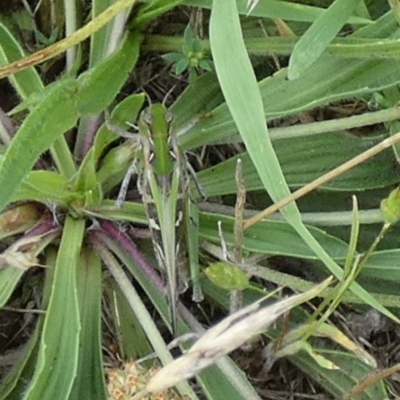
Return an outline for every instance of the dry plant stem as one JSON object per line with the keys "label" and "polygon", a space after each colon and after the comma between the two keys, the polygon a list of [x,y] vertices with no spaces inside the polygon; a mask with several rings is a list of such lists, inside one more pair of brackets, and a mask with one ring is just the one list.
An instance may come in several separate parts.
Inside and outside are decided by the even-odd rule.
{"label": "dry plant stem", "polygon": [[226,242],[223,236],[222,226],[222,222],[220,221],[218,221],[218,234],[220,239],[222,254],[222,259],[226,262],[229,258],[228,248],[227,247]]}
{"label": "dry plant stem", "polygon": [[50,59],[83,41],[106,24],[118,14],[126,8],[134,4],[137,0],[119,0],[83,27],[70,36],[46,48],[31,55],[0,68],[0,79]]}
{"label": "dry plant stem", "polygon": [[399,371],[400,371],[400,363],[393,366],[382,370],[375,371],[368,375],[356,385],[352,389],[350,392],[343,396],[343,400],[347,400],[354,399],[358,395],[362,393],[369,387],[382,380]]}
{"label": "dry plant stem", "polygon": [[243,252],[243,213],[245,205],[246,199],[246,190],[244,184],[242,170],[242,163],[241,159],[237,159],[235,178],[237,190],[236,198],[235,213],[234,235],[235,239],[234,261],[238,264],[242,264],[243,258],[242,254]]}
{"label": "dry plant stem", "polygon": [[255,216],[245,221],[242,228],[246,229],[292,202],[293,201],[297,200],[322,185],[339,176],[345,172],[351,169],[400,141],[400,131],[394,135],[386,139],[369,149],[322,176],[316,179],[310,183],[304,186],[287,197],[267,208]]}
{"label": "dry plant stem", "polygon": [[[242,171],[242,162],[239,158],[236,165],[235,178],[237,190],[236,198],[235,213],[234,232],[235,244],[234,255],[233,255],[235,264],[241,265],[243,261],[243,234],[244,236],[243,227],[243,214],[246,198],[246,192],[243,180]],[[232,314],[239,310],[242,306],[243,300],[243,293],[239,290],[232,290],[230,294],[230,314]]]}

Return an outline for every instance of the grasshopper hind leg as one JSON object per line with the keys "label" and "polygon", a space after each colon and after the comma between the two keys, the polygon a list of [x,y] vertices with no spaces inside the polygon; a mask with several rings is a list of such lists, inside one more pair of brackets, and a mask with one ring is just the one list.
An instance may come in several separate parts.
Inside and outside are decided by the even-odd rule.
{"label": "grasshopper hind leg", "polygon": [[115,206],[120,209],[122,205],[126,198],[127,193],[130,181],[131,181],[133,175],[137,174],[137,160],[135,159],[127,171],[123,179],[117,198],[115,202]]}

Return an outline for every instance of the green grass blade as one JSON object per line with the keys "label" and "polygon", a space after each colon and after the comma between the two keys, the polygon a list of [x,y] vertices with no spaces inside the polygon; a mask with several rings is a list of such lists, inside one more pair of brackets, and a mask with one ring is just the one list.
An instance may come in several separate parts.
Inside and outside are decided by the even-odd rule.
{"label": "green grass blade", "polygon": [[[260,0],[250,15],[254,17],[271,18],[279,18],[285,20],[292,21],[313,22],[325,12],[325,9],[296,2],[282,1],[278,0]],[[212,6],[212,0],[186,0],[182,3],[196,7],[211,8]],[[239,13],[243,15],[248,15],[248,0],[238,0],[237,5]],[[353,24],[368,24],[373,22],[368,19],[357,16],[351,16],[347,22]]]}
{"label": "green grass blade", "polygon": [[[36,70],[33,67],[13,75],[9,79],[19,95],[23,100],[27,99],[29,95],[41,90],[43,88],[43,84]],[[0,66],[3,66],[20,59],[25,56],[24,52],[22,48],[8,29],[4,25],[0,23]]]}
{"label": "green grass blade", "polygon": [[102,264],[98,255],[85,247],[82,252],[79,263],[80,267],[77,271],[77,284],[81,323],[79,355],[77,375],[69,398],[70,400],[81,399],[87,399],[106,400],[106,395],[101,340],[101,306],[102,284]]}
{"label": "green grass blade", "polygon": [[[266,189],[275,202],[289,195],[290,192],[268,135],[268,131],[265,122],[263,103],[254,73],[244,44],[239,20],[235,3],[220,1],[214,2],[210,22],[210,37],[212,51],[217,73],[226,101],[251,158]],[[287,220],[321,260],[338,279],[342,278],[343,270],[336,264],[302,223],[301,216],[296,204],[292,203],[280,210]],[[358,284],[354,283],[349,287],[352,291],[370,305],[396,321],[400,321],[390,311],[385,308]]]}
{"label": "green grass blade", "polygon": [[25,271],[24,269],[20,269],[11,267],[12,266],[8,266],[0,270],[0,310],[4,306],[14,291],[14,290]]}
{"label": "green grass blade", "polygon": [[288,79],[293,80],[299,78],[306,69],[319,57],[346,22],[355,9],[360,0],[336,0],[311,26],[296,44],[289,62]]}

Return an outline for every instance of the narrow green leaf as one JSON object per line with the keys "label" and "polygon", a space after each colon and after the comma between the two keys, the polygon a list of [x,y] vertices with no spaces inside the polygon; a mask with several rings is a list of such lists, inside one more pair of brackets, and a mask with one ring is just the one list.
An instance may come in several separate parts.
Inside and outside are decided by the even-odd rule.
{"label": "narrow green leaf", "polygon": [[25,270],[11,267],[12,266],[8,266],[0,270],[0,310],[4,306],[10,297],[18,283],[23,274],[24,274]]}
{"label": "narrow green leaf", "polygon": [[[110,36],[115,20],[113,22],[105,25],[100,29],[93,33],[90,38],[90,56],[89,63],[90,67],[93,67],[103,60],[105,53],[106,55],[107,48],[110,42]],[[93,0],[91,6],[92,16],[92,20],[108,8],[112,4],[112,0]]]}
{"label": "narrow green leaf", "polygon": [[76,376],[78,362],[80,319],[77,292],[76,270],[79,264],[79,255],[81,248],[85,224],[85,220],[77,220],[67,217],[65,223],[63,233],[55,267],[53,286],[43,328],[40,347],[35,374],[23,398],[27,400],[67,400]]}
{"label": "narrow green leaf", "polygon": [[[260,0],[250,15],[254,17],[275,18],[291,21],[313,22],[325,12],[325,9],[295,2],[276,0]],[[205,8],[211,9],[213,1],[211,0],[185,0],[183,3],[187,5]],[[240,14],[247,16],[248,14],[248,0],[237,0],[237,6]],[[371,20],[357,16],[351,16],[347,22],[353,24],[368,24],[373,22]]]}
{"label": "narrow green leaf", "polygon": [[[25,100],[32,94],[39,91],[43,88],[43,84],[36,70],[32,67],[16,74],[11,75],[9,79],[20,97]],[[20,45],[10,32],[4,25],[0,23],[0,66],[4,66],[12,62],[22,58],[26,55]]]}
{"label": "narrow green leaf", "polygon": [[98,255],[88,248],[84,248],[81,255],[77,272],[77,285],[81,324],[78,368],[75,381],[69,398],[70,400],[83,399],[88,399],[105,400],[106,396],[103,361],[101,339],[101,311],[102,279],[102,264]]}
{"label": "narrow green leaf", "polygon": [[346,22],[355,9],[360,0],[335,0],[325,12],[319,17],[316,20],[296,44],[289,62],[288,79],[293,80],[299,78],[306,69],[319,57]]}
{"label": "narrow green leaf", "polygon": [[168,11],[177,6],[183,2],[183,0],[156,0],[149,2],[150,3],[142,8],[133,22],[134,27],[140,27],[146,24],[160,15]]}
{"label": "narrow green leaf", "polygon": [[123,293],[117,283],[111,278],[111,277],[103,281],[103,292],[105,296],[105,299],[110,306],[110,310],[112,314],[118,345],[120,356],[123,360],[135,360],[140,359],[153,352],[153,350],[136,314],[132,312],[132,309]]}

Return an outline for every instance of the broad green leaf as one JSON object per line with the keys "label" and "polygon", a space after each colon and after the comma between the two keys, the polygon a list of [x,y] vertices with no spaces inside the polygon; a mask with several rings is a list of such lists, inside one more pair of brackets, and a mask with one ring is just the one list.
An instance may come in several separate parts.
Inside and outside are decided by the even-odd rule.
{"label": "broad green leaf", "polygon": [[69,397],[70,400],[81,399],[88,399],[105,400],[106,396],[101,339],[101,311],[102,279],[102,265],[99,256],[91,250],[84,248],[79,261],[79,267],[77,270],[77,286],[81,326],[79,344],[78,368],[73,388]]}
{"label": "broad green leaf", "polygon": [[206,114],[212,110],[223,102],[223,97],[215,75],[211,73],[207,73],[197,78],[195,82],[187,87],[182,94],[171,107],[170,110],[174,115],[173,128],[178,131],[192,125],[197,119],[202,117],[202,114]]}
{"label": "broad green leaf", "polygon": [[[292,226],[286,222],[266,220],[259,223],[245,230],[243,242],[243,249],[249,252],[259,253],[273,255],[283,255],[301,258],[312,259],[318,259],[318,258],[307,243],[303,240]],[[234,222],[234,218],[214,213],[200,212],[200,237],[209,241],[220,244],[220,240],[217,227],[218,221],[221,221],[222,231],[226,242],[229,247],[233,249],[234,239],[233,230]],[[318,228],[307,226],[312,235],[323,247],[328,254],[333,258],[339,261],[345,259],[348,249],[348,245],[344,242],[337,238],[329,235]]]}
{"label": "broad green leaf", "polygon": [[39,170],[36,170],[29,172],[25,179],[21,182],[21,186],[16,191],[12,197],[11,201],[32,200],[46,204],[50,201],[56,203],[67,204],[71,201],[77,198],[77,194],[70,191],[68,187],[68,180],[63,176],[53,171]]}
{"label": "broad green leaf", "polygon": [[81,248],[85,224],[85,220],[77,220],[67,217],[65,223],[63,233],[55,267],[53,287],[43,327],[39,352],[35,373],[23,398],[27,400],[41,400],[68,399],[76,375],[78,364],[80,321],[79,306],[77,292],[76,270],[79,263],[79,255]]}
{"label": "broad green leaf", "polygon": [[363,277],[364,276],[385,281],[390,281],[394,282],[398,285],[400,281],[400,250],[396,249],[388,250],[380,251],[373,253],[367,262],[361,273]]}
{"label": "broad green leaf", "polygon": [[[210,38],[214,61],[219,81],[230,111],[253,162],[266,190],[274,201],[278,201],[288,196],[290,192],[271,143],[268,136],[268,131],[265,123],[263,103],[253,70],[244,45],[240,24],[235,3],[221,2],[214,2],[210,22]],[[291,203],[280,211],[315,254],[338,279],[342,279],[343,273],[339,266],[326,252],[302,223],[301,215],[295,203]],[[354,282],[349,288],[368,304],[396,321],[400,320],[379,303],[365,290]],[[324,70],[325,76],[329,76],[328,71]],[[270,99],[276,100],[271,92]]]}
{"label": "broad green leaf", "polygon": [[[46,314],[39,314],[39,316],[34,332],[29,339],[20,358],[7,375],[2,381],[2,385],[0,385],[0,400],[20,400],[24,395],[27,389],[27,385],[31,380],[34,374],[37,363],[37,359],[40,342],[40,338]],[[55,257],[55,252],[53,248],[46,248],[46,264],[50,267],[46,269],[45,280],[42,297],[41,306],[43,309],[47,309],[49,298],[52,292],[53,284]]]}
{"label": "broad green leaf", "polygon": [[135,157],[137,149],[137,145],[132,142],[128,141],[110,150],[101,161],[100,169],[97,174],[97,179],[105,195],[114,187],[120,185]]}
{"label": "broad green leaf", "polygon": [[[135,313],[133,313],[126,298],[117,284],[111,277],[103,281],[103,292],[105,295],[105,299],[110,305],[110,310],[114,321],[115,333],[118,343],[118,347],[120,354],[121,360],[136,360],[144,357],[153,352],[153,350],[145,334]],[[132,340],[133,336],[136,340]]]}
{"label": "broad green leaf", "polygon": [[[367,61],[338,59],[331,56],[323,55],[299,80],[291,81],[286,80],[287,70],[283,69],[259,82],[259,89],[263,98],[265,118],[268,120],[293,114],[338,100],[377,91],[400,82],[400,70],[393,67],[397,64],[391,60]],[[189,149],[223,139],[237,134],[237,129],[232,120],[226,104],[222,104],[200,119],[196,125],[179,140],[185,149]],[[190,107],[190,103],[194,103],[196,99],[192,97],[181,98],[181,102],[187,102],[186,107]]]}
{"label": "broad green leaf", "polygon": [[289,81],[299,78],[305,70],[307,70],[322,53],[346,22],[355,9],[360,0],[335,0],[325,12],[319,17],[315,21],[308,30],[304,33],[294,49],[289,61],[288,76]]}
{"label": "broad green leaf", "polygon": [[24,121],[7,149],[0,166],[0,186],[2,190],[0,198],[0,211],[6,206],[16,191],[20,186],[22,181],[26,176],[42,153],[48,149],[59,136],[75,124],[77,117],[74,110],[76,97],[76,83],[72,80],[62,80],[48,91],[46,97],[36,105],[28,116]]}
{"label": "broad green leaf", "polygon": [[[351,137],[345,133],[341,134],[332,133],[312,136],[278,140],[274,141],[274,147],[287,183],[291,187],[301,187],[335,168],[342,163],[356,156],[379,142],[377,139]],[[389,186],[398,182],[400,175],[400,169],[397,165],[390,149],[378,155],[320,187],[325,189],[333,190],[363,191],[370,189]],[[234,170],[238,158],[242,159],[243,175],[247,191],[261,190],[263,185],[251,160],[248,153],[242,153],[207,169],[200,171],[197,175],[208,197],[236,193],[236,185],[234,179]]]}
{"label": "broad green leaf", "polygon": [[128,33],[117,51],[93,68],[85,72],[79,76],[78,81],[80,85],[76,108],[81,115],[92,115],[103,111],[115,98],[126,81],[138,58],[140,39],[138,35],[134,33]]}
{"label": "broad green leaf", "polygon": [[[90,40],[90,56],[89,63],[90,67],[94,67],[103,60],[110,42],[110,38],[111,32],[113,28],[115,20],[113,22],[106,25],[92,34]],[[94,0],[91,7],[92,19],[96,17],[108,8],[113,2],[112,0]]]}
{"label": "broad green leaf", "polygon": [[[119,146],[113,148],[101,159],[101,163],[98,167],[97,178],[102,188],[103,194],[106,195],[110,189],[120,184],[132,162],[136,153],[136,143],[128,140]],[[144,102],[144,94],[136,94],[127,97],[114,108],[110,116],[109,123],[125,133],[130,127],[127,123],[134,123],[137,119],[138,114]],[[100,159],[108,145],[119,138],[117,134],[108,130],[106,124],[102,124],[96,135],[94,144],[96,162]]]}
{"label": "broad green leaf", "polygon": [[[139,112],[142,107],[145,98],[145,94],[135,94],[127,97],[115,106],[109,118],[109,123],[125,132],[130,130],[129,123],[136,123]],[[105,123],[99,128],[99,129],[96,135],[94,143],[96,158],[96,162],[102,156],[105,148],[120,137],[114,132],[110,132]]]}

